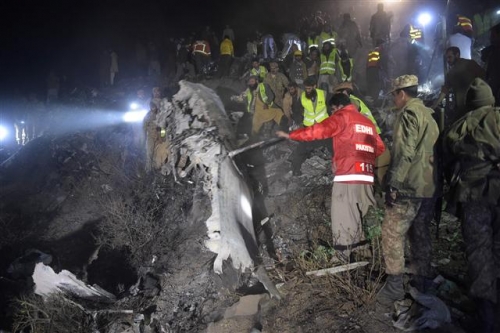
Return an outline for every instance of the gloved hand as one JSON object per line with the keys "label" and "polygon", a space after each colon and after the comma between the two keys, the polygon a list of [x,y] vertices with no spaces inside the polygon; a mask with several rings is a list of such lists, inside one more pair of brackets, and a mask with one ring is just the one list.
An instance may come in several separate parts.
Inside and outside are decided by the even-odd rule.
{"label": "gloved hand", "polygon": [[398,190],[392,187],[391,186],[387,192],[386,191],[385,198],[385,203],[387,207],[393,207],[393,205],[397,198]]}

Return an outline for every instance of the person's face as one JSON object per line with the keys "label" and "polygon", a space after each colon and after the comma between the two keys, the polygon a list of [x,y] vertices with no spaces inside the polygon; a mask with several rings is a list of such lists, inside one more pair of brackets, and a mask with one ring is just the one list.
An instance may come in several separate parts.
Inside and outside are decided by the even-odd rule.
{"label": "person's face", "polygon": [[277,74],[279,70],[279,67],[277,63],[271,63],[270,66],[270,70],[272,74]]}
{"label": "person's face", "polygon": [[291,86],[289,87],[288,88],[291,95],[295,95],[297,92],[297,91],[296,87]]}
{"label": "person's face", "polygon": [[330,51],[331,47],[332,46],[328,43],[325,43],[323,46],[323,51],[326,52]]}
{"label": "person's face", "polygon": [[248,86],[251,90],[255,90],[258,84],[256,80],[253,78],[251,80],[250,78],[248,82]]}
{"label": "person's face", "polygon": [[259,67],[259,62],[256,61],[252,62],[252,64],[253,68],[258,69]]}
{"label": "person's face", "polygon": [[453,66],[456,62],[458,58],[453,52],[449,51],[446,54],[446,62],[447,62],[449,66]]}
{"label": "person's face", "polygon": [[294,56],[295,61],[299,62],[303,59],[302,58],[301,56]]}
{"label": "person's face", "polygon": [[334,113],[345,106],[341,105],[332,105],[331,108],[332,113]]}
{"label": "person's face", "polygon": [[305,86],[305,94],[306,98],[311,99],[317,95],[315,94],[317,94],[314,86]]}
{"label": "person's face", "polygon": [[153,98],[160,98],[161,96],[161,90],[158,88],[154,88],[153,91]]}
{"label": "person's face", "polygon": [[318,57],[318,53],[315,51],[311,53],[310,56],[312,60],[316,60]]}
{"label": "person's face", "polygon": [[403,90],[397,90],[393,92],[392,91],[393,100],[395,105],[398,110],[403,108],[405,106],[406,102],[406,96]]}

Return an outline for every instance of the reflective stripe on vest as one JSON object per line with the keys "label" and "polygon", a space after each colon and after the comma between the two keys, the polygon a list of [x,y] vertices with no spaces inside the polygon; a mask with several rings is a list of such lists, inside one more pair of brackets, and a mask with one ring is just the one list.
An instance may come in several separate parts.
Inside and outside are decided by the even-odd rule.
{"label": "reflective stripe on vest", "polygon": [[341,74],[342,80],[342,81],[346,82],[350,82],[352,78],[351,77],[353,69],[353,60],[352,58],[348,58],[349,66],[350,66],[349,71],[349,73],[346,73],[344,69],[344,67],[342,63],[344,61],[341,61],[341,66],[339,66]]}
{"label": "reflective stripe on vest", "polygon": [[380,128],[379,128],[377,123],[370,110],[368,107],[362,100],[355,96],[351,94],[349,97],[353,100],[358,102],[360,106],[360,113],[367,117],[373,124],[376,128],[377,134],[380,134],[381,132]]}
{"label": "reflective stripe on vest", "polygon": [[312,38],[308,38],[308,47],[310,50],[313,46],[314,47],[318,48],[318,43],[317,38],[313,39]]}
{"label": "reflective stripe on vest", "polygon": [[374,176],[359,174],[352,174],[348,175],[338,175],[334,177],[333,181],[336,182],[340,182],[359,181],[374,182]]}
{"label": "reflective stripe on vest", "polygon": [[380,53],[378,48],[376,48],[368,54],[368,63],[367,67],[378,67],[378,63],[380,59]]}
{"label": "reflective stripe on vest", "polygon": [[315,109],[313,101],[307,98],[305,92],[302,92],[301,97],[301,102],[304,109],[304,118],[303,122],[304,126],[311,126],[316,123],[320,123],[324,120],[328,118],[329,116],[327,112],[326,100],[325,92],[320,89],[316,89],[317,94],[316,99],[317,97],[316,103],[316,107]]}
{"label": "reflective stripe on vest", "polygon": [[458,21],[457,25],[461,26],[464,31],[468,32],[472,32],[473,30],[472,21],[468,18],[464,16],[458,16]]}
{"label": "reflective stripe on vest", "polygon": [[417,28],[412,25],[410,25],[410,33],[409,31],[410,39],[413,41],[418,41],[423,38],[422,30],[419,28]]}
{"label": "reflective stripe on vest", "polygon": [[332,50],[328,58],[322,53],[320,57],[321,62],[319,74],[335,74],[335,69],[336,49],[332,49]]}
{"label": "reflective stripe on vest", "polygon": [[194,49],[193,52],[196,53],[201,53],[206,55],[210,55],[211,53],[207,51],[207,45],[204,43],[203,43],[199,42],[201,43],[197,43],[194,45]]}
{"label": "reflective stripe on vest", "polygon": [[[263,103],[270,105],[268,106],[272,106],[273,105],[272,101],[270,104],[268,104],[268,97],[266,93],[265,85],[261,83],[258,85],[258,89],[260,97],[263,102]],[[253,92],[249,89],[247,89],[247,111],[250,112],[251,104],[252,104]]]}

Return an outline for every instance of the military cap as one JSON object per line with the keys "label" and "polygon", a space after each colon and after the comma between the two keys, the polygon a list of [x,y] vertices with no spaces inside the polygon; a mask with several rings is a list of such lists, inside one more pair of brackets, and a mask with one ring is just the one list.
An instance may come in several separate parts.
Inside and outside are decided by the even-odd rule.
{"label": "military cap", "polygon": [[418,80],[417,76],[413,75],[403,75],[393,80],[392,85],[392,90],[388,93],[391,93],[397,90],[410,87],[417,86],[418,86]]}
{"label": "military cap", "polygon": [[339,93],[345,90],[350,90],[352,93],[353,89],[353,86],[351,82],[343,82],[339,84],[333,89],[333,93]]}

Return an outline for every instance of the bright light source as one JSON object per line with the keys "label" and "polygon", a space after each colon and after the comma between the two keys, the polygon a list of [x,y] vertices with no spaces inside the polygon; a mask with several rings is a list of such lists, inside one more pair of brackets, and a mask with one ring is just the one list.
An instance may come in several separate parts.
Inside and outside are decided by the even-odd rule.
{"label": "bright light source", "polygon": [[139,108],[139,105],[136,103],[131,103],[130,105],[130,109],[133,110],[135,110]]}
{"label": "bright light source", "polygon": [[500,15],[500,10],[497,10],[496,13],[498,15]]}
{"label": "bright light source", "polygon": [[8,134],[8,130],[4,126],[0,126],[0,141],[2,141],[6,138]]}
{"label": "bright light source", "polygon": [[123,116],[123,121],[126,122],[132,123],[133,122],[142,122],[144,118],[148,112],[147,110],[142,110],[138,111],[132,111],[126,112]]}
{"label": "bright light source", "polygon": [[431,22],[432,18],[430,14],[428,13],[423,13],[419,15],[417,19],[418,23],[422,25],[423,26],[425,26]]}

